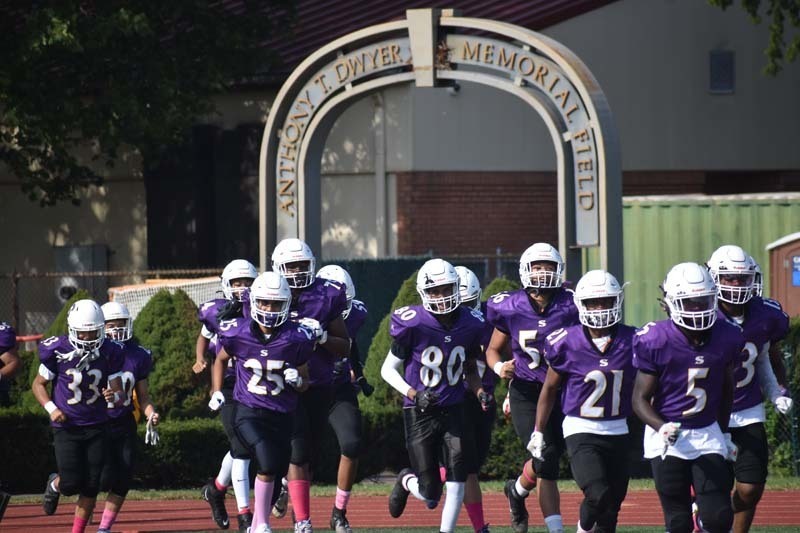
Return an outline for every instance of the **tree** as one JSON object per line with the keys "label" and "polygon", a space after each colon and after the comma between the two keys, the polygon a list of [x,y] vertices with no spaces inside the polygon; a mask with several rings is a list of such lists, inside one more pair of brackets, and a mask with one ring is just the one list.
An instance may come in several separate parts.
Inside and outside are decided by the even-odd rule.
{"label": "tree", "polygon": [[[790,26],[797,30],[800,26],[800,0],[765,0],[766,13],[771,19],[769,26],[769,43],[764,53],[767,57],[767,64],[764,69],[765,74],[774,76],[784,68],[784,61],[792,63],[800,52],[800,33],[795,34],[787,48],[784,40],[787,18]],[[760,11],[762,0],[741,0],[742,7],[748,14],[756,25],[761,23]],[[732,4],[734,0],[708,0],[710,4],[725,10]]]}
{"label": "tree", "polygon": [[[228,90],[234,84],[253,80],[254,76],[266,73],[277,62],[265,43],[285,33],[293,18],[291,0],[215,2],[180,0],[165,2],[94,1],[82,0],[27,2],[17,1],[5,2],[0,9],[0,160],[21,182],[21,187],[31,200],[47,206],[67,199],[76,204],[79,188],[102,184],[101,168],[113,166],[127,151],[137,151],[146,165],[155,163],[166,148],[178,144],[197,120],[213,112],[212,97]],[[81,158],[76,154],[90,152],[89,156]]]}

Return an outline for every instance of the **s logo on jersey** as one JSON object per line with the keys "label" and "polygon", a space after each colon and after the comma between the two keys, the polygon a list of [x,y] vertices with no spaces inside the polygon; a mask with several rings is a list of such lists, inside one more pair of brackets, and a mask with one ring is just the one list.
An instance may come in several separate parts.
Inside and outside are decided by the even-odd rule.
{"label": "s logo on jersey", "polygon": [[599,362],[599,366],[601,367],[605,367],[608,366],[608,360],[606,359],[601,359]]}
{"label": "s logo on jersey", "polygon": [[704,363],[704,356],[696,356],[695,359],[695,365],[703,365]]}
{"label": "s logo on jersey", "polygon": [[538,322],[538,326],[539,328],[543,328],[546,327],[546,320],[539,320]]}
{"label": "s logo on jersey", "polygon": [[450,343],[452,341],[452,337],[450,336],[445,336],[444,338],[444,342],[446,343]]}

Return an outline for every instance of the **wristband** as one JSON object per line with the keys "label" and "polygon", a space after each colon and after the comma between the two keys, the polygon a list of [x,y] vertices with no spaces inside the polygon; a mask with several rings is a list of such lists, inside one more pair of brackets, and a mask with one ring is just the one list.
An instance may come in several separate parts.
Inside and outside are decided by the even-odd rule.
{"label": "wristband", "polygon": [[47,414],[51,414],[59,408],[56,405],[53,401],[49,401],[42,407],[49,413]]}
{"label": "wristband", "polygon": [[502,377],[502,370],[504,363],[503,361],[499,361],[493,366],[493,370],[498,376]]}

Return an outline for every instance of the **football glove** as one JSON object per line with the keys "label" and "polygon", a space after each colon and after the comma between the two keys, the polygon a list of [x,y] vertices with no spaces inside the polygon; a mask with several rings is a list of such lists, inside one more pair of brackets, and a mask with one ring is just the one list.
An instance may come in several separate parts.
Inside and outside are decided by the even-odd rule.
{"label": "football glove", "polygon": [[220,391],[215,391],[212,395],[210,400],[208,404],[209,408],[213,411],[219,410],[225,403],[225,399],[223,393]]}
{"label": "football glove", "polygon": [[489,411],[491,407],[492,395],[484,391],[478,394],[478,399],[480,403],[482,410],[485,412]]}
{"label": "football glove", "polygon": [[735,462],[738,457],[738,446],[732,441],[732,437],[730,433],[725,433],[724,435],[726,448],[726,452],[725,459],[730,462]]}
{"label": "football glove", "polygon": [[348,358],[341,358],[343,359],[338,359],[334,362],[333,369],[333,376],[340,376],[345,372],[347,368]]}
{"label": "football glove", "polygon": [[368,397],[372,395],[375,389],[371,384],[369,384],[365,376],[361,375],[356,381],[357,385],[361,388],[361,390],[365,397]]}
{"label": "football glove", "polygon": [[311,331],[318,344],[324,344],[327,340],[327,331],[325,331],[319,321],[312,318],[307,317],[300,319],[299,323],[303,326]]}
{"label": "football glove", "polygon": [[680,430],[681,424],[677,422],[675,423],[671,422],[667,422],[661,426],[658,432],[664,442],[666,446],[675,444],[677,440],[680,435]]}
{"label": "football glove", "polygon": [[511,416],[510,405],[510,398],[508,394],[507,394],[502,404],[502,410],[505,417],[508,418]]}
{"label": "football glove", "polygon": [[157,445],[160,439],[159,434],[155,426],[156,426],[158,419],[158,414],[154,412],[148,418],[146,426],[145,443],[153,446]]}
{"label": "football glove", "polygon": [[420,409],[421,412],[424,412],[431,407],[435,405],[438,400],[439,396],[437,393],[429,389],[423,389],[418,391],[414,399],[415,406]]}
{"label": "football glove", "polygon": [[774,405],[777,411],[784,415],[786,415],[791,409],[793,405],[793,401],[790,397],[784,396],[780,396],[774,399]]}
{"label": "football glove", "polygon": [[533,458],[540,460],[544,459],[543,458],[544,440],[542,432],[535,430],[531,433],[531,437],[526,447],[531,454]]}
{"label": "football glove", "polygon": [[291,386],[296,389],[302,387],[303,383],[303,378],[299,373],[296,368],[286,368],[283,372],[284,381]]}

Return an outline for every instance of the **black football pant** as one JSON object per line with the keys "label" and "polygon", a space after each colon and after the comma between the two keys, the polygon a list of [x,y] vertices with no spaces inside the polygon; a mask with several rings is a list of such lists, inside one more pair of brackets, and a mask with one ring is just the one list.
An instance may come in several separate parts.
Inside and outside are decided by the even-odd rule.
{"label": "black football pant", "polygon": [[108,491],[125,498],[130,488],[135,463],[137,440],[136,422],[132,413],[128,413],[117,419],[111,419],[109,423],[109,449],[107,459],[101,474],[101,490]]}
{"label": "black football pant", "polygon": [[59,492],[67,496],[78,494],[91,498],[95,498],[99,492],[101,474],[106,458],[106,454],[108,447],[108,428],[107,423],[97,425],[54,428],[54,444],[59,476]]}

